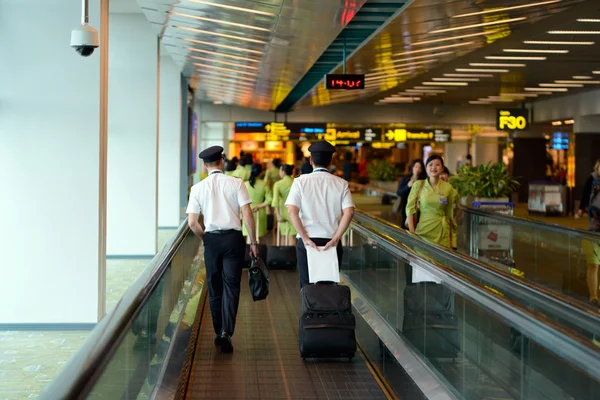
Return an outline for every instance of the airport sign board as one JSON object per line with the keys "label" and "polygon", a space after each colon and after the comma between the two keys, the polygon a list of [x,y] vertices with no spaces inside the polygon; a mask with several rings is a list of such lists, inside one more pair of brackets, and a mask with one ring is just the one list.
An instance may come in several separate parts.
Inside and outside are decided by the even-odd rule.
{"label": "airport sign board", "polygon": [[529,126],[529,109],[497,109],[497,125],[496,127],[498,131],[521,131],[528,130]]}

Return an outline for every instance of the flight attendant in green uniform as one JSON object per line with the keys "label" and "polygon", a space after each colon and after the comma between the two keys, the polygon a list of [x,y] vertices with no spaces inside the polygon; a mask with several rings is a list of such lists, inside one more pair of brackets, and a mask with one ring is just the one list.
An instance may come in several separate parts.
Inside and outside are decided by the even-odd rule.
{"label": "flight attendant in green uniform", "polygon": [[246,153],[239,162],[237,169],[230,175],[241,179],[245,182],[249,180],[253,161],[252,158],[252,154]]}
{"label": "flight attendant in green uniform", "polygon": [[[427,179],[413,184],[410,192],[406,209],[407,217],[407,222],[410,232],[415,233],[426,241],[450,248],[452,244],[451,235],[453,220],[454,206],[458,200],[455,189],[448,183],[439,178],[444,170],[443,159],[438,155],[433,155],[428,158],[426,163]],[[419,220],[416,224],[417,206],[420,212]]]}
{"label": "flight attendant in green uniform", "polygon": [[293,165],[281,165],[280,172],[281,179],[273,185],[273,194],[272,207],[274,208],[277,220],[280,225],[279,228],[282,236],[289,236],[288,241],[290,246],[295,245],[297,232],[290,221],[287,208],[285,204],[293,182],[291,175],[293,174]]}
{"label": "flight attendant in green uniform", "polygon": [[[253,164],[251,168],[251,172],[249,180],[244,183],[252,200],[251,207],[255,216],[258,211],[258,220],[256,220],[258,225],[258,234],[259,238],[265,236],[267,229],[267,222],[266,207],[272,202],[272,195],[270,191],[263,180],[259,178],[262,172],[262,166],[259,164]],[[254,242],[256,238],[252,238],[248,237],[248,233],[245,225],[243,225],[243,234],[247,239],[248,243]]]}
{"label": "flight attendant in green uniform", "polygon": [[274,159],[273,159],[271,163],[271,167],[266,171],[266,176],[270,181],[273,184],[277,182],[282,178],[280,176],[281,160],[278,158]]}

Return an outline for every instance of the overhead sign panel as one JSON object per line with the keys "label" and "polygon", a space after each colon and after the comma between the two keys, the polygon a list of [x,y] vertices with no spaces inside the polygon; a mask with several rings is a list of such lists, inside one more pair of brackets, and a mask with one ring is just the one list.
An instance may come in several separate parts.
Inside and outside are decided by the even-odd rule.
{"label": "overhead sign panel", "polygon": [[356,90],[360,90],[365,88],[365,78],[364,74],[327,74],[325,77],[325,89],[329,89]]}
{"label": "overhead sign panel", "polygon": [[325,140],[337,144],[348,144],[352,142],[370,142],[374,140],[378,140],[381,135],[382,129],[380,128],[375,128],[370,127],[366,128],[358,128],[354,129],[350,128],[328,128],[324,134],[317,134],[317,140]]}
{"label": "overhead sign panel", "polygon": [[497,109],[497,130],[502,131],[521,131],[528,130],[529,126],[529,110],[525,109]]}
{"label": "overhead sign panel", "polygon": [[402,128],[398,128],[396,129],[386,129],[382,136],[382,141],[391,141],[400,143],[412,141],[437,142],[447,142],[451,141],[451,130],[439,129],[431,129],[421,130]]}

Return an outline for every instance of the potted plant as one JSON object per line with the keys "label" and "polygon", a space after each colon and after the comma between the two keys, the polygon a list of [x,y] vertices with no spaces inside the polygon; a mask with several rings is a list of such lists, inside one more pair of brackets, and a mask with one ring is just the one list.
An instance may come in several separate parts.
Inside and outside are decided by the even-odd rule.
{"label": "potted plant", "polygon": [[397,183],[400,172],[393,164],[385,160],[379,160],[369,163],[367,169],[371,185],[384,190],[395,193],[397,189]]}
{"label": "potted plant", "polygon": [[451,178],[450,182],[460,195],[462,205],[469,205],[475,202],[509,202],[512,193],[516,191],[520,185],[516,178],[507,173],[505,163],[491,163],[475,167],[465,166],[459,168],[456,175]]}

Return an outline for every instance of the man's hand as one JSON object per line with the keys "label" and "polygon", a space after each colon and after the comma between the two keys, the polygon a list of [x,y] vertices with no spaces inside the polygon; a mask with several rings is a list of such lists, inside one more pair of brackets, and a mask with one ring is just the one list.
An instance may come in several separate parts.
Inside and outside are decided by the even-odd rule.
{"label": "man's hand", "polygon": [[324,246],[323,251],[327,250],[332,247],[336,248],[338,244],[340,239],[335,237],[334,237]]}
{"label": "man's hand", "polygon": [[320,250],[318,247],[310,238],[306,237],[304,238],[302,238],[302,240],[306,248],[310,247],[316,249],[317,251],[321,251]]}
{"label": "man's hand", "polygon": [[251,245],[249,254],[251,258],[258,258],[259,256],[258,246],[256,245]]}

